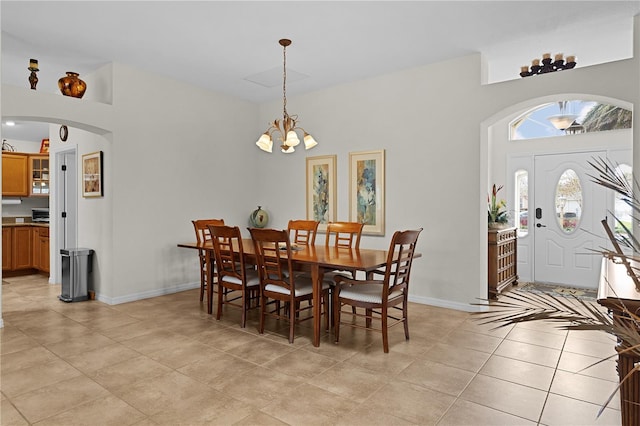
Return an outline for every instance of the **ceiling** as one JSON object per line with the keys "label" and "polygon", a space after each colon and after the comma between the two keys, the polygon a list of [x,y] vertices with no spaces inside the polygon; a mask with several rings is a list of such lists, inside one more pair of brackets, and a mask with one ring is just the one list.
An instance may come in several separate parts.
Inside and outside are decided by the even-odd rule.
{"label": "ceiling", "polygon": [[[481,53],[489,64],[488,82],[518,78],[519,68],[545,52],[577,55],[578,67],[630,57],[632,53],[632,17],[640,12],[640,1],[301,1],[71,1],[4,1],[0,2],[2,38],[2,83],[28,87],[28,62],[30,58],[39,59],[38,90],[56,92],[58,79],[68,70],[86,74],[110,62],[118,62],[202,87],[256,102],[271,101],[282,97],[282,49],[278,42],[281,37],[294,40],[287,50],[287,95],[299,94],[475,53]],[[250,81],[255,76],[265,79],[270,87]]]}

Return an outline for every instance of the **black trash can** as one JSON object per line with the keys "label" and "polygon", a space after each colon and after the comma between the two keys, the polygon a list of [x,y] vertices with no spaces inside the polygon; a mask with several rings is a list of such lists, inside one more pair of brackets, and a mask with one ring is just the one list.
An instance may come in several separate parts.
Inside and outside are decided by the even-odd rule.
{"label": "black trash can", "polygon": [[60,300],[66,302],[73,302],[88,300],[88,284],[92,268],[92,258],[94,250],[86,248],[69,248],[60,250],[62,265],[62,286]]}

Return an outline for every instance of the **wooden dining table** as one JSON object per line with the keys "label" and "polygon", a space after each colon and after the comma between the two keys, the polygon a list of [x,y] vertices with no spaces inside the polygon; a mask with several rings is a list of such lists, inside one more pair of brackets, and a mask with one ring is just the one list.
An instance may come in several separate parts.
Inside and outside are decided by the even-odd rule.
{"label": "wooden dining table", "polygon": [[[359,249],[328,247],[324,245],[297,245],[291,252],[291,258],[294,268],[298,266],[310,271],[313,284],[313,297],[314,301],[320,300],[322,282],[325,271],[338,270],[355,270],[367,273],[380,268],[386,265],[387,255],[387,250],[373,249]],[[204,250],[206,254],[207,270],[207,282],[212,283],[212,273],[213,247],[211,243],[198,244],[194,242],[187,243],[179,243],[178,247],[191,249]],[[321,329],[321,303],[313,303],[313,346],[319,346]],[[243,239],[243,249],[246,262],[256,263],[255,250],[252,239]],[[213,291],[212,285],[207,285],[208,314],[212,314],[213,307],[212,300]],[[419,257],[418,253],[413,257]]]}

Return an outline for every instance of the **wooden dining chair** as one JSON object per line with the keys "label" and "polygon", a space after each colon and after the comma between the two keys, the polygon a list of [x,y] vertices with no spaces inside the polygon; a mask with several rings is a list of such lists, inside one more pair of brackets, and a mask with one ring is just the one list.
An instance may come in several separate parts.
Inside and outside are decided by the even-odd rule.
{"label": "wooden dining chair", "polygon": [[[309,277],[297,276],[293,273],[291,245],[288,232],[284,230],[250,228],[251,235],[253,240],[260,279],[260,321],[259,330],[260,334],[264,334],[265,319],[267,315],[280,319],[285,319],[289,321],[289,342],[293,344],[295,323],[313,318],[312,315],[301,318],[300,313],[312,309],[311,303],[302,308],[300,302],[313,300],[313,284]],[[329,284],[322,283],[321,293],[327,330],[329,327]],[[285,303],[284,314],[281,314],[280,303]]]}
{"label": "wooden dining chair", "polygon": [[[211,238],[208,226],[212,225],[216,226],[225,224],[223,219],[201,219],[192,221],[196,235],[196,241],[198,245],[207,243],[211,244]],[[201,283],[200,294],[200,301],[203,301],[204,294],[207,287],[207,275],[206,254],[206,250],[199,250],[200,272],[200,279]],[[215,282],[216,275],[215,270],[211,272],[214,282]]]}
{"label": "wooden dining chair", "polygon": [[[208,225],[213,243],[218,278],[217,283],[218,288],[216,317],[217,321],[221,318],[223,303],[242,308],[241,321],[241,327],[245,329],[247,312],[250,308],[252,295],[258,295],[260,280],[257,271],[245,264],[245,258],[241,232],[238,227]],[[233,292],[240,292],[239,296]]]}
{"label": "wooden dining chair", "polygon": [[358,249],[359,248],[362,231],[364,224],[356,222],[331,222],[327,225],[326,232],[325,247],[348,248]]}
{"label": "wooden dining chair", "polygon": [[[373,278],[378,274],[382,274],[382,279],[375,279],[358,280],[339,275],[335,276],[336,285],[333,291],[334,323],[335,343],[339,342],[340,325],[348,325],[353,327],[379,331],[382,333],[383,347],[385,353],[389,353],[388,328],[401,323],[404,324],[405,339],[409,340],[409,334],[407,309],[410,273],[418,237],[423,228],[415,230],[398,231],[393,234],[389,249],[385,267],[381,270],[375,272]],[[365,314],[350,312],[353,317],[364,317],[365,325],[356,321],[348,322],[341,322],[341,314],[350,314],[341,310],[343,305],[364,308]],[[380,328],[372,328],[372,323],[374,319],[382,321]]]}
{"label": "wooden dining chair", "polygon": [[294,244],[309,245],[314,245],[319,224],[319,221],[307,220],[290,220],[288,224],[287,230]]}

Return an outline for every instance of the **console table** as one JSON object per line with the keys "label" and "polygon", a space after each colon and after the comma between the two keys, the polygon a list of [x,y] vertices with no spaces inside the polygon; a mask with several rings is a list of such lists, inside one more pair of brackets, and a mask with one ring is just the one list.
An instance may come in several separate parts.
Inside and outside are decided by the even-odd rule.
{"label": "console table", "polygon": [[508,286],[517,284],[517,228],[513,227],[512,228],[496,229],[489,229],[488,234],[488,298],[496,298],[499,293]]}
{"label": "console table", "polygon": [[[628,311],[636,315],[640,314],[640,293],[636,290],[634,282],[628,274],[625,265],[604,258],[602,262],[601,275],[598,291],[597,302],[610,310],[613,314],[613,321],[618,324],[629,323],[630,319]],[[620,386],[622,426],[636,426],[640,424],[640,376],[640,372],[636,372]],[[616,347],[618,354],[618,364],[617,368],[620,381],[628,374],[640,360],[640,356],[630,353],[620,353],[624,348],[629,347],[629,343],[619,337]],[[640,267],[637,262],[631,262],[634,268]]]}

